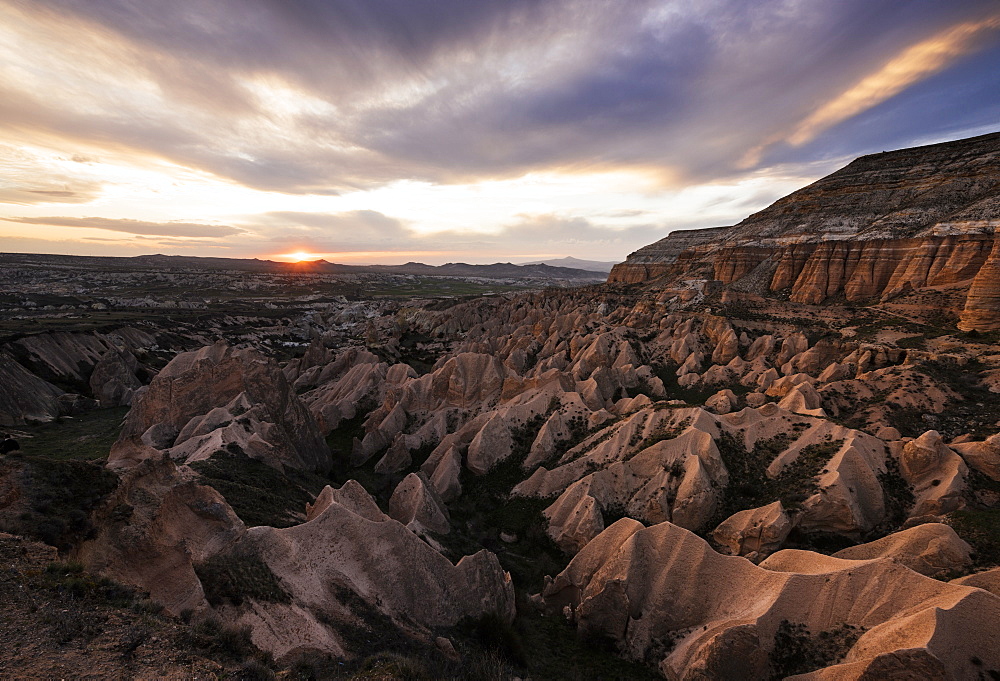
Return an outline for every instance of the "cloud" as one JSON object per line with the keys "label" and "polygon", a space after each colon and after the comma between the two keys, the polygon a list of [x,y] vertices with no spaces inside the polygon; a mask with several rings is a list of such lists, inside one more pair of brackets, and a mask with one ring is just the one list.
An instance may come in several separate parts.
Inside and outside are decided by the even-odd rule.
{"label": "cloud", "polygon": [[[835,3],[792,2],[788,0],[609,3],[597,0],[298,0],[164,0],[152,8],[125,0],[49,0],[8,6],[5,24],[25,48],[4,56],[13,75],[0,95],[0,123],[41,134],[155,155],[257,188],[290,193],[334,194],[380,186],[401,179],[460,183],[554,169],[569,171],[623,167],[648,169],[685,182],[740,173],[740,159],[766,163],[784,149],[751,152],[767,139],[813,140],[839,122],[861,120],[872,107],[950,66],[956,56],[997,39],[985,26],[997,12],[994,0],[933,1],[847,0]],[[969,88],[952,107],[953,114],[927,122],[931,129],[951,129],[972,110],[1000,99],[994,90]]]}
{"label": "cloud", "polygon": [[78,183],[74,189],[60,188],[33,189],[22,186],[0,186],[0,203],[24,205],[55,203],[85,203],[94,199],[100,192],[101,185],[97,183]]}
{"label": "cloud", "polygon": [[242,233],[242,230],[230,226],[180,222],[167,222],[163,223],[126,219],[117,219],[94,217],[75,218],[71,217],[10,217],[1,219],[11,222],[63,227],[100,229],[139,235],[216,238],[232,236]]}
{"label": "cloud", "polygon": [[960,57],[966,55],[976,47],[976,40],[985,34],[1000,29],[1000,13],[999,15],[977,22],[964,22],[905,49],[876,71],[819,108],[797,126],[788,139],[789,144],[798,146],[812,140],[822,131],[875,106],[896,95],[914,83],[941,70]]}
{"label": "cloud", "polygon": [[475,232],[452,230],[422,233],[407,227],[403,221],[372,211],[354,211],[341,214],[283,212],[266,214],[257,219],[252,229],[268,240],[274,252],[301,251],[351,259],[378,254],[382,261],[410,259],[419,256],[432,261],[454,260],[462,258],[494,262],[499,258],[528,257],[523,254],[560,255],[573,253],[581,257],[606,257],[609,252],[628,252],[660,238],[667,232],[682,225],[647,224],[617,227],[596,223],[584,218],[549,214],[525,215],[493,232]]}

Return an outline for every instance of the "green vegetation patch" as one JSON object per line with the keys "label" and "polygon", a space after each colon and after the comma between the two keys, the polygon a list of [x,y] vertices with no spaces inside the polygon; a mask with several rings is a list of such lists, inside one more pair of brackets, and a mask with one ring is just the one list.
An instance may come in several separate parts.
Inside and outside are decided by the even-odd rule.
{"label": "green vegetation patch", "polygon": [[327,436],[326,440],[333,454],[333,463],[329,476],[330,484],[339,487],[349,480],[356,480],[372,495],[383,512],[388,512],[388,500],[400,481],[410,473],[418,472],[435,447],[433,443],[427,443],[417,449],[410,452],[412,462],[405,469],[392,473],[375,472],[375,467],[381,458],[383,453],[377,453],[359,466],[351,466],[351,455],[354,439],[362,440],[365,434],[363,425],[369,411],[375,406],[371,404],[367,409],[359,408],[357,417],[343,422]]}
{"label": "green vegetation patch", "polygon": [[974,568],[981,568],[994,567],[1000,565],[1000,509],[965,509],[951,513],[948,517],[948,522],[960,537],[970,544],[974,551]]}
{"label": "green vegetation patch", "polygon": [[891,532],[900,526],[906,520],[909,511],[915,503],[915,497],[912,486],[902,477],[897,460],[891,456],[887,456],[885,462],[886,470],[877,476],[882,492],[886,516],[884,521],[866,540],[871,541]]}
{"label": "green vegetation patch", "polygon": [[522,654],[526,662],[526,676],[535,679],[570,679],[610,681],[653,680],[662,678],[653,667],[621,658],[608,642],[582,639],[576,629],[560,615],[544,616],[539,612],[521,607],[512,632],[515,638],[511,641],[511,633],[502,632],[498,642],[504,645],[505,655],[511,660]]}
{"label": "green vegetation patch", "polygon": [[660,442],[677,438],[690,426],[690,419],[686,419],[676,424],[672,425],[666,420],[661,421],[650,435],[638,443],[635,451],[638,452]]}
{"label": "green vegetation patch", "polygon": [[728,433],[723,433],[717,442],[722,458],[731,478],[716,515],[706,528],[708,533],[724,520],[736,512],[755,508],[780,500],[787,510],[795,509],[807,498],[819,490],[816,478],[833,455],[843,445],[843,440],[833,440],[808,446],[802,449],[795,460],[787,464],[775,478],[768,477],[766,471],[775,458],[792,444],[793,440],[788,434],[781,434],[766,440],[759,440],[751,451],[747,451],[740,439]]}
{"label": "green vegetation patch", "polygon": [[128,406],[106,409],[97,409],[85,412],[73,417],[62,417],[50,422],[31,424],[17,428],[19,444],[23,455],[43,457],[55,460],[83,460],[106,459],[122,428],[123,421],[129,410]]}
{"label": "green vegetation patch", "polygon": [[207,599],[212,606],[228,604],[239,606],[248,598],[263,602],[290,603],[290,597],[269,567],[261,558],[249,550],[238,548],[232,551],[218,554],[195,566],[195,571],[202,584]]}
{"label": "green vegetation patch", "polygon": [[311,503],[327,482],[320,476],[288,468],[284,473],[243,454],[237,446],[219,452],[208,459],[192,463],[191,467],[201,475],[204,483],[218,490],[247,526],[259,526],[288,527],[304,521],[305,503]]}
{"label": "green vegetation patch", "polygon": [[791,676],[811,672],[839,663],[865,632],[864,628],[846,624],[814,634],[804,625],[782,620],[775,634],[774,645],[769,657],[772,677],[775,681]]}
{"label": "green vegetation patch", "polygon": [[94,529],[89,516],[103,499],[117,488],[119,478],[100,464],[86,461],[53,459],[34,456],[9,456],[0,465],[0,479],[9,475],[15,478],[14,484],[22,491],[26,508],[15,518],[8,518],[4,525],[5,530],[33,538],[65,551],[91,536]]}
{"label": "green vegetation patch", "polygon": [[[262,663],[265,669],[269,668],[264,662],[270,662],[270,656],[257,648],[251,641],[251,628],[247,626],[240,627],[224,624],[214,617],[209,617],[191,626],[178,637],[181,644],[214,658],[229,661],[256,661]],[[238,674],[229,678],[245,678]]]}
{"label": "green vegetation patch", "polygon": [[947,441],[963,434],[970,434],[976,439],[983,439],[996,432],[996,397],[982,382],[980,374],[987,367],[973,358],[963,365],[942,359],[925,361],[916,369],[937,383],[945,386],[961,396],[961,400],[948,400],[940,414],[928,414],[909,408],[898,407],[889,414],[890,423],[905,436],[916,437],[929,429],[936,429]]}

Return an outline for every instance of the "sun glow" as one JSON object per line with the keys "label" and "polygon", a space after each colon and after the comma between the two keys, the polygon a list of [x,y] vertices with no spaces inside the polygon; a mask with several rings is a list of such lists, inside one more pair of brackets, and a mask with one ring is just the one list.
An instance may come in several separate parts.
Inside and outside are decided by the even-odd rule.
{"label": "sun glow", "polygon": [[276,256],[293,262],[315,261],[320,259],[321,255],[300,251],[284,254]]}

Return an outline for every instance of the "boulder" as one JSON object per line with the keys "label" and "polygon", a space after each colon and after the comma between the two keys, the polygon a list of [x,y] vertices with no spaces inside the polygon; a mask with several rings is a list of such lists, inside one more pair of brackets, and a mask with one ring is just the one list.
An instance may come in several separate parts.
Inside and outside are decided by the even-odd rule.
{"label": "boulder", "polygon": [[1000,481],[1000,434],[995,434],[980,442],[967,442],[951,445],[951,449],[959,453],[968,466],[982,473],[993,480]]}
{"label": "boulder", "polygon": [[513,443],[509,428],[504,419],[497,415],[487,421],[469,444],[467,456],[467,468],[476,475],[482,475],[488,472],[493,466],[509,457],[512,453]]}
{"label": "boulder", "polygon": [[733,555],[747,556],[754,560],[759,560],[780,549],[793,527],[792,522],[780,501],[776,501],[766,506],[738,512],[723,521],[712,533],[712,538],[724,552]]}
{"label": "boulder", "polygon": [[705,407],[717,414],[726,414],[732,411],[738,405],[738,398],[732,390],[728,389],[724,389],[719,391],[710,397],[705,402]]}
{"label": "boulder", "polygon": [[942,515],[964,507],[965,503],[963,494],[966,487],[967,468],[962,458],[946,445],[937,431],[927,431],[916,439],[905,443],[899,454],[900,471],[904,479],[913,487],[916,498],[916,504],[910,513],[911,517],[930,515]]}

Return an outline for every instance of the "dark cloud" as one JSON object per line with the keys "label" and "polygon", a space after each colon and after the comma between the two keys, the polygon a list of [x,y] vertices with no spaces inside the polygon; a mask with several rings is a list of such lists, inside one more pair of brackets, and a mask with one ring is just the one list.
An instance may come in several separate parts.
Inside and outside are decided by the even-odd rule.
{"label": "dark cloud", "polygon": [[[152,4],[125,0],[41,0],[17,3],[42,20],[81,22],[82,29],[117,38],[130,67],[154,82],[170,106],[129,103],[99,109],[51,104],[44,93],[0,92],[0,122],[89,142],[142,150],[261,189],[330,194],[406,179],[446,182],[516,175],[538,169],[630,166],[665,170],[690,181],[732,176],[748,166],[850,154],[876,143],[898,147],[927,134],[942,134],[987,118],[1000,106],[1000,88],[995,87],[997,31],[987,32],[970,56],[882,103],[850,116],[806,144],[790,147],[781,140],[806,117],[911,45],[963,21],[975,21],[1000,11],[997,0],[844,0],[839,2],[712,0],[702,2],[557,0],[164,0]],[[281,113],[255,87],[278,82],[276,98],[292,107]]]}
{"label": "dark cloud", "polygon": [[88,228],[108,230],[136,235],[191,237],[225,237],[240,234],[242,230],[229,226],[179,222],[169,222],[163,223],[126,219],[117,219],[94,217],[75,218],[69,217],[12,217],[10,218],[0,218],[6,221],[19,223],[78,228]]}

